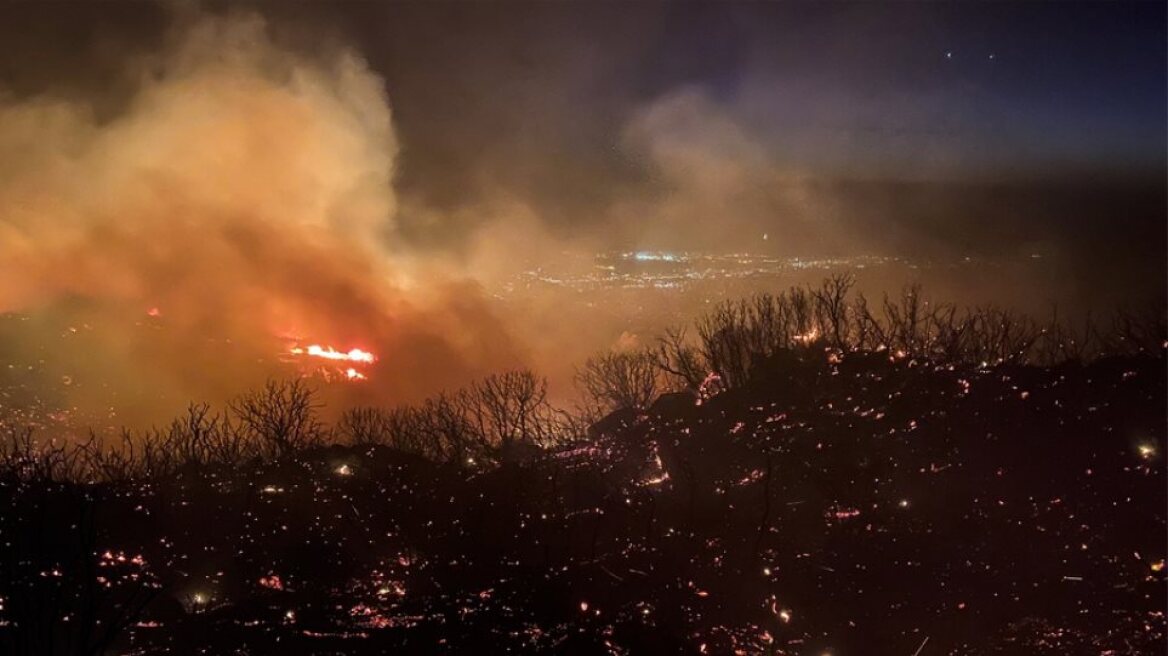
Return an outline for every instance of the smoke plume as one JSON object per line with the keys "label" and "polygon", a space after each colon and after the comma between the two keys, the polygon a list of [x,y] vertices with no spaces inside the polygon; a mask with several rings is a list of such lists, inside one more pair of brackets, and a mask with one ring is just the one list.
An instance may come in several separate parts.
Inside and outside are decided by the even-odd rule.
{"label": "smoke plume", "polygon": [[136,64],[140,79],[122,111],[104,121],[84,102],[40,98],[0,103],[0,312],[35,314],[43,324],[24,332],[20,352],[49,353],[41,372],[71,386],[65,406],[98,413],[115,399],[149,417],[164,416],[189,398],[218,400],[269,376],[288,374],[282,356],[293,343],[320,343],[346,350],[357,346],[379,355],[365,383],[348,391],[390,402],[414,399],[469,376],[517,362],[517,350],[481,300],[477,286],[433,267],[401,266],[394,262],[394,168],[398,148],[384,84],[355,53],[342,49],[305,56],[274,43],[260,17],[249,15],[193,19],[176,27],[164,51]]}

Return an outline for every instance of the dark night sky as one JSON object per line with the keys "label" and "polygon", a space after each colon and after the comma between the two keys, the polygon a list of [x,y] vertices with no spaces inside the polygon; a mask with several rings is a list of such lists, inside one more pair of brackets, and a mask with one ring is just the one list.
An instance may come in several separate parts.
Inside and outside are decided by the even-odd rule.
{"label": "dark night sky", "polygon": [[[542,4],[489,8],[453,5],[438,11],[413,7],[365,8],[375,14],[357,29],[364,53],[387,77],[407,147],[413,137],[427,154],[405,178],[426,177],[428,169],[478,171],[479,157],[529,161],[533,149],[544,159],[565,153],[609,176],[618,187],[630,166],[620,148],[620,129],[639,108],[681,88],[694,89],[761,143],[783,164],[819,176],[923,180],[1018,179],[1062,180],[1069,176],[1161,175],[1165,160],[1165,14],[1162,4],[1004,4],[949,6],[865,3],[854,5],[605,5],[589,9]],[[572,181],[549,171],[548,187],[570,186]]]}
{"label": "dark night sky", "polygon": [[[569,232],[612,223],[612,207],[624,200],[669,193],[654,158],[660,144],[740,161],[746,146],[770,169],[792,174],[845,201],[859,232],[917,235],[958,242],[961,248],[991,248],[1005,237],[1033,241],[1061,237],[1087,244],[1119,223],[1134,239],[1115,244],[1116,252],[1142,243],[1149,257],[1162,260],[1164,227],[1166,14],[1164,3],[994,3],[649,4],[645,3],[288,3],[255,5],[281,40],[310,52],[324,40],[353,46],[386,81],[401,145],[398,180],[402,194],[428,207],[459,208],[499,195],[524,198],[552,227]],[[172,11],[154,4],[75,5],[58,3],[9,6],[0,11],[0,86],[17,99],[43,93],[93,97],[98,112],[116,116],[119,100],[133,89],[123,62],[159,47]],[[863,218],[895,216],[895,225]]]}
{"label": "dark night sky", "polygon": [[[1023,173],[1043,178],[1073,171],[1153,170],[1163,166],[1165,146],[1165,11],[1162,3],[1116,5],[1027,3],[949,6],[863,3],[817,5],[777,4],[578,7],[542,4],[477,7],[460,4],[437,9],[406,6],[357,8],[373,14],[358,27],[363,52],[386,74],[399,113],[414,109],[430,123],[464,121],[478,109],[499,128],[545,127],[538,114],[544,108],[578,114],[573,126],[602,141],[631,109],[685,85],[700,88],[794,164],[829,173],[842,169],[863,175],[928,177]],[[558,122],[551,126],[566,141],[577,137]],[[946,165],[936,170],[936,152],[944,150]]]}

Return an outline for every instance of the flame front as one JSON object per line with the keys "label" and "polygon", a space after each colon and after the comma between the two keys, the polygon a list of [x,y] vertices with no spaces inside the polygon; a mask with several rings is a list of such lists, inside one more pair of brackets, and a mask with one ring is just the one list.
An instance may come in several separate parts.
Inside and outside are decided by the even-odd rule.
{"label": "flame front", "polygon": [[292,348],[290,352],[296,355],[306,355],[332,360],[336,360],[365,363],[373,363],[376,357],[371,353],[358,348],[354,348],[347,352],[338,351],[331,347],[323,347],[316,344],[308,345],[307,349],[298,347]]}
{"label": "flame front", "polygon": [[372,353],[359,348],[353,348],[348,351],[339,351],[330,346],[322,346],[318,344],[313,344],[306,347],[295,346],[290,348],[288,352],[294,356],[312,358],[317,358],[330,361],[352,363],[353,366],[332,368],[328,367],[318,369],[328,380],[337,377],[345,380],[354,381],[367,380],[367,375],[361,371],[358,367],[371,364],[376,361],[376,356]]}

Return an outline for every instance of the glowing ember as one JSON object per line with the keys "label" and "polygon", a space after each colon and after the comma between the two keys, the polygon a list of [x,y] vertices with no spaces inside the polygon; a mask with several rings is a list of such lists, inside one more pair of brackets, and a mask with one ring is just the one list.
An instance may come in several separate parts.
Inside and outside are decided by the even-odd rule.
{"label": "glowing ember", "polygon": [[285,589],[281,578],[277,575],[274,574],[266,577],[261,577],[258,582],[260,586],[273,590],[282,591]]}
{"label": "glowing ember", "polygon": [[818,329],[813,329],[805,333],[794,335],[793,340],[798,343],[808,345],[816,341],[820,335]]}

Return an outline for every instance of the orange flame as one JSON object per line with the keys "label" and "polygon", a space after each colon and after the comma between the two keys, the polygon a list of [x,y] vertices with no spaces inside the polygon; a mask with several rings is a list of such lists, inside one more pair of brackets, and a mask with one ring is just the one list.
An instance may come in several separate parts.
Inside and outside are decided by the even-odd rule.
{"label": "orange flame", "polygon": [[296,355],[301,355],[306,354],[310,356],[333,360],[340,360],[354,362],[371,363],[377,358],[371,353],[358,348],[354,348],[347,352],[338,351],[331,347],[323,347],[316,344],[308,345],[307,349],[296,347],[292,348],[290,352]]}
{"label": "orange flame", "polygon": [[336,368],[334,372],[331,368],[325,368],[320,371],[329,380],[338,374],[343,380],[356,381],[367,380],[367,376],[356,367],[373,363],[377,359],[374,354],[359,348],[353,348],[346,352],[337,350],[330,346],[324,347],[318,344],[313,344],[306,347],[291,347],[288,352],[295,356],[304,356],[339,362],[348,362],[356,365],[343,368]]}

